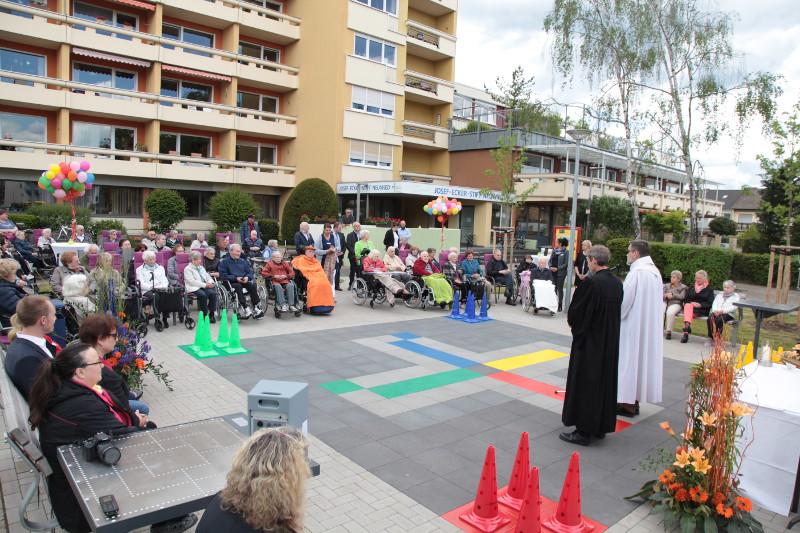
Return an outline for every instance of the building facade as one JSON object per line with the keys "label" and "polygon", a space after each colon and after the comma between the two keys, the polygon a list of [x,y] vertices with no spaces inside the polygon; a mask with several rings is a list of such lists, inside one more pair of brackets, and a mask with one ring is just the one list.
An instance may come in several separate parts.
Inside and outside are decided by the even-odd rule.
{"label": "building facade", "polygon": [[[27,202],[54,200],[35,183],[42,171],[55,162],[87,159],[96,178],[93,189],[76,203],[92,208],[97,216],[124,219],[130,231],[144,229],[143,203],[152,188],[173,188],[188,200],[189,217],[180,227],[188,231],[208,228],[207,201],[214,192],[238,184],[254,196],[265,217],[278,218],[282,205],[297,182],[316,176],[335,186],[346,182],[416,180],[431,183],[450,183],[446,121],[452,112],[457,0],[227,0],[223,1],[149,0],[5,0],[0,3],[0,161],[0,205],[16,208]],[[403,199],[392,199],[370,207],[377,213],[401,211]]]}

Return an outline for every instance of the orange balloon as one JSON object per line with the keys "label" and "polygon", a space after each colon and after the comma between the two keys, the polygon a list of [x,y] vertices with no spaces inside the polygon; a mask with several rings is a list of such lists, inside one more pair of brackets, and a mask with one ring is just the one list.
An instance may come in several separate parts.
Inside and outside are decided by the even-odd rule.
{"label": "orange balloon", "polygon": [[73,171],[69,171],[69,172],[67,175],[68,179],[73,182],[77,180],[77,172]]}

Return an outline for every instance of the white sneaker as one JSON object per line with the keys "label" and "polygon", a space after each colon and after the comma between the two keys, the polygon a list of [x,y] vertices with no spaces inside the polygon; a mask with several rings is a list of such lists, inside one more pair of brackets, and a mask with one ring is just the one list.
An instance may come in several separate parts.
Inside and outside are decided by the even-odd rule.
{"label": "white sneaker", "polygon": [[289,312],[290,310],[289,306],[286,304],[285,304],[281,306],[281,312]]}
{"label": "white sneaker", "polygon": [[243,307],[239,309],[241,309],[244,310],[240,313],[242,314],[244,318],[249,318],[253,314],[250,308],[248,307]]}
{"label": "white sneaker", "polygon": [[712,339],[708,338],[707,338],[704,344],[704,347],[710,347],[714,344],[713,343]]}
{"label": "white sneaker", "polygon": [[290,312],[294,312],[293,313],[298,311],[298,308],[296,306],[292,305],[291,304],[288,308]]}

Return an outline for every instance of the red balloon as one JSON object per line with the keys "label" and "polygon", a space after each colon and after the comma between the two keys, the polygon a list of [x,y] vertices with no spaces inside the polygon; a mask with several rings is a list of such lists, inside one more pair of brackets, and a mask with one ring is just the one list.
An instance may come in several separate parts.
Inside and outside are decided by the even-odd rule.
{"label": "red balloon", "polygon": [[61,169],[61,172],[66,175],[72,170],[67,162],[62,162],[58,164]]}

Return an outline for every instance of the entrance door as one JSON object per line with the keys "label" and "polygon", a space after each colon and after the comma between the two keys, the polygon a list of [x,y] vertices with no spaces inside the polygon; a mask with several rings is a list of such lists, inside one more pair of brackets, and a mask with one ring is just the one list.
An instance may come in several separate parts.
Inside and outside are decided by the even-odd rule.
{"label": "entrance door", "polygon": [[459,219],[461,232],[461,247],[465,246],[470,247],[474,246],[472,234],[474,233],[474,216],[475,206],[468,206],[464,205],[459,215]]}

